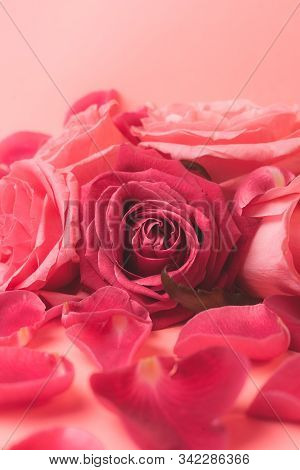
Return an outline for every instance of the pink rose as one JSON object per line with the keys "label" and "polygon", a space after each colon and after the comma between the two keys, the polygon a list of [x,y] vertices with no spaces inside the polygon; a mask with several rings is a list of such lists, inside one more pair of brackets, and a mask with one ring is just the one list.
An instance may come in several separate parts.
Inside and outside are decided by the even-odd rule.
{"label": "pink rose", "polygon": [[40,148],[35,157],[37,161],[45,161],[52,164],[56,169],[64,169],[65,172],[71,172],[76,176],[79,183],[82,184],[93,179],[95,175],[112,169],[114,158],[113,146],[124,141],[124,137],[115,125],[112,119],[112,113],[118,102],[112,100],[99,107],[96,104],[89,107],[85,110],[69,118],[61,134],[50,139]]}
{"label": "pink rose", "polygon": [[[299,111],[298,107],[273,105],[266,107],[261,107],[245,100],[239,100],[231,106],[231,101],[224,101],[208,103],[176,104],[160,108],[148,107],[148,116],[141,119],[141,125],[131,126],[131,134],[140,140],[142,145],[154,148],[176,159],[195,160],[205,168],[214,181],[221,182],[247,173],[263,165],[275,164],[279,167],[289,169],[296,173],[300,173],[300,161],[298,157],[300,150],[300,122]],[[126,123],[126,114],[123,119]]]}
{"label": "pink rose", "polygon": [[300,213],[300,175],[292,180],[292,176],[276,168],[269,167],[256,170],[245,179],[237,193],[237,201],[244,215],[255,217],[261,220],[260,225],[251,242],[249,250],[241,271],[241,278],[244,284],[251,293],[261,297],[279,294],[300,295],[300,252],[299,235]]}
{"label": "pink rose", "polygon": [[242,254],[242,248],[247,237],[245,230],[245,220],[230,210],[224,200],[220,187],[191,172],[186,172],[184,167],[178,162],[163,158],[154,150],[143,150],[128,144],[120,147],[115,163],[115,172],[108,172],[96,177],[93,181],[85,185],[82,190],[83,234],[85,244],[81,261],[81,274],[83,284],[93,290],[107,284],[122,288],[142,304],[153,314],[155,319],[162,317],[164,326],[168,323],[175,323],[192,314],[176,304],[164,290],[161,278],[161,271],[167,267],[173,279],[177,282],[194,287],[199,286],[209,290],[215,287],[230,287],[234,280]]}
{"label": "pink rose", "polygon": [[49,139],[48,135],[36,132],[21,131],[12,134],[6,137],[0,141],[0,161],[1,165],[9,165],[15,161],[30,158],[32,158],[41,146]]}
{"label": "pink rose", "polygon": [[1,259],[0,282],[0,290],[21,289],[38,290],[42,288],[55,289],[66,285],[72,281],[78,270],[78,259],[75,249],[78,238],[78,188],[76,180],[72,174],[66,175],[56,171],[51,165],[35,160],[22,160],[11,165],[10,172],[0,180],[0,198],[1,202],[0,213],[0,253]]}

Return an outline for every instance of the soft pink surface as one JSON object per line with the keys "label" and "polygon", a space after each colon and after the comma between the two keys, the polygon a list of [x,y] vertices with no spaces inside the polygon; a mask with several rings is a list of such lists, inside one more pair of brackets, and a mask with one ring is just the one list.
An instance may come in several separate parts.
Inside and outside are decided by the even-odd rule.
{"label": "soft pink surface", "polygon": [[[41,429],[59,426],[67,426],[80,427],[94,434],[103,444],[106,449],[132,449],[136,448],[117,416],[104,407],[95,397],[89,385],[89,375],[100,370],[78,349],[72,345],[65,335],[63,328],[57,319],[43,328],[31,343],[32,347],[51,352],[57,352],[65,355],[75,365],[75,380],[69,390],[45,404],[36,406],[30,410],[21,422],[25,407],[12,410],[1,410],[0,444],[2,448],[11,434],[10,446],[24,437],[28,434]],[[257,386],[263,383],[283,358],[280,358],[267,365],[256,366],[243,391],[234,410],[225,420],[230,432],[231,440],[231,447],[235,449],[293,449],[300,446],[300,429],[298,425],[255,420],[247,417],[243,413],[257,393]],[[175,328],[154,333],[143,350],[143,355],[162,354],[168,354],[176,341],[180,328]]]}
{"label": "soft pink surface", "polygon": [[[16,130],[31,129],[51,133],[60,128],[68,104],[90,91],[114,87],[122,92],[126,103],[135,107],[150,99],[158,104],[187,100],[207,100],[233,98],[238,94],[297,3],[297,0],[245,0],[241,2],[237,0],[147,0],[73,1],[63,2],[56,0],[49,2],[4,0],[3,3],[56,85],[51,80],[0,6],[0,37],[1,41],[0,138]],[[75,365],[76,372],[75,381],[70,390],[47,404],[32,409],[22,422],[11,440],[11,444],[38,429],[60,425],[82,427],[98,436],[105,446],[111,449],[134,447],[116,417],[100,405],[89,388],[88,377],[96,369],[77,348],[73,347],[67,355]],[[300,37],[300,11],[298,11],[240,95],[262,104],[277,102],[300,103],[300,51],[298,45]],[[300,426],[249,419],[240,412],[258,392],[250,380],[236,410],[226,420],[232,434],[232,447],[240,449],[293,448],[300,445]],[[70,344],[57,322],[46,326],[35,339],[32,346],[54,352],[65,353]],[[13,411],[1,411],[0,441],[1,447],[19,423],[24,410],[20,408]],[[178,329],[152,334],[147,353],[161,352],[167,342],[174,344]],[[274,365],[256,367],[255,380],[259,383],[264,382]]]}

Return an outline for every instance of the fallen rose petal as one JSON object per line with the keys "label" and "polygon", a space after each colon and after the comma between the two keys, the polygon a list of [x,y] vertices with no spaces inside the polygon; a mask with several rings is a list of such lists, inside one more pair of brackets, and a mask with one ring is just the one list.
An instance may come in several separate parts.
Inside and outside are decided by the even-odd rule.
{"label": "fallen rose petal", "polygon": [[290,340],[290,336],[288,330],[276,314],[271,311],[263,304],[249,306],[227,306],[219,308],[214,308],[200,313],[191,319],[182,329],[174,349],[175,353],[181,357],[185,357],[198,351],[215,346],[227,346],[251,359],[258,360],[269,360],[287,351]]}
{"label": "fallen rose petal", "polygon": [[82,97],[70,106],[70,108],[67,113],[64,120],[65,125],[69,119],[72,115],[77,114],[86,110],[89,106],[94,105],[100,106],[112,100],[119,100],[119,95],[117,91],[113,89],[108,90],[103,90],[92,92]]}
{"label": "fallen rose petal", "polygon": [[41,290],[40,292],[39,290],[39,295],[43,300],[47,302],[47,304],[53,307],[55,306],[59,306],[67,302],[74,301],[80,301],[87,297],[88,293],[84,291],[79,291],[75,294],[70,294],[62,292],[49,291]]}
{"label": "fallen rose petal", "polygon": [[290,357],[284,362],[262,388],[248,409],[248,414],[251,416],[264,419],[269,419],[296,422],[300,422],[300,376],[299,372],[300,368],[300,355],[298,354]]}
{"label": "fallen rose petal", "polygon": [[0,406],[8,406],[24,404],[34,404],[48,399],[67,390],[72,382],[74,374],[73,365],[66,358],[62,358],[56,355],[25,348],[9,347],[0,347]]}
{"label": "fallen rose petal", "polygon": [[263,301],[267,308],[275,312],[283,321],[288,328],[290,332],[291,338],[289,349],[300,352],[300,300],[299,296],[292,296],[276,295],[268,298]]}
{"label": "fallen rose petal", "polygon": [[148,311],[135,301],[131,300],[128,294],[123,290],[110,286],[96,290],[94,294],[79,302],[70,302],[65,304],[62,318],[62,322],[70,339],[79,347],[93,356],[97,363],[105,370],[127,365],[151,332],[152,324]]}
{"label": "fallen rose petal", "polygon": [[111,372],[96,374],[91,377],[91,384],[94,391],[98,396],[107,401],[117,410],[135,440],[142,449],[208,449],[223,448],[226,444],[226,437],[217,419],[228,411],[242,387],[246,374],[245,364],[227,348],[215,348],[201,352],[181,360],[177,360],[172,357],[150,357],[141,359],[137,364]]}
{"label": "fallen rose petal", "polygon": [[41,326],[45,320],[45,305],[33,292],[17,290],[15,291],[9,291],[0,293],[0,346],[25,346],[31,339],[35,330]]}
{"label": "fallen rose petal", "polygon": [[79,428],[69,427],[56,427],[58,428],[53,428],[34,433],[13,445],[10,449],[13,450],[96,450],[100,450],[104,449],[103,445],[98,440],[98,439],[88,432]]}
{"label": "fallen rose petal", "polygon": [[45,315],[45,321],[49,321],[55,318],[62,316],[64,305],[67,302],[78,302],[89,296],[85,291],[80,290],[75,294],[69,294],[62,292],[48,291],[42,290],[38,292],[38,293],[41,298],[48,308]]}
{"label": "fallen rose petal", "polygon": [[45,134],[34,132],[23,131],[12,134],[0,141],[0,162],[8,165],[18,160],[25,159],[33,157],[40,147],[48,140],[50,136]]}

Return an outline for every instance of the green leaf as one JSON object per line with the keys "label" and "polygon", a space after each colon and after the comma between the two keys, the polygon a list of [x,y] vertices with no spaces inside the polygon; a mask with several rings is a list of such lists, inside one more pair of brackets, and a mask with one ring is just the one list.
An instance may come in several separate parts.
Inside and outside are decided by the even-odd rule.
{"label": "green leaf", "polygon": [[169,275],[165,267],[161,274],[162,283],[165,290],[172,299],[184,307],[196,313],[212,308],[222,307],[228,305],[251,305],[259,302],[259,301],[240,291],[234,292],[229,292],[219,288],[215,288],[210,291],[198,288],[195,289],[191,287],[176,283]]}

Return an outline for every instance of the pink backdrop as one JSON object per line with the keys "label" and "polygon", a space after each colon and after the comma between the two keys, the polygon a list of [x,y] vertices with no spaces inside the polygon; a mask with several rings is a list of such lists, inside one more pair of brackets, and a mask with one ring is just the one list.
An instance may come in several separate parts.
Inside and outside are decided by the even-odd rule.
{"label": "pink backdrop", "polygon": [[[21,129],[34,129],[52,133],[59,129],[66,109],[64,98],[70,102],[89,91],[101,88],[114,87],[122,92],[125,103],[132,106],[151,100],[159,104],[182,100],[234,98],[244,87],[241,95],[262,104],[277,102],[300,103],[300,10],[295,14],[248,83],[246,83],[296,5],[298,0],[54,0],[41,2],[37,0],[3,0],[4,5],[22,34],[18,30],[0,6],[0,66],[1,76],[0,99],[0,136]],[[108,448],[129,448],[132,444],[115,416],[99,405],[88,389],[88,375],[94,367],[73,347],[69,357],[81,371],[70,390],[47,405],[30,411],[11,439],[13,443],[28,432],[52,425],[67,424],[81,426],[99,436]],[[240,411],[257,391],[250,383],[242,396],[234,413],[226,419],[230,428],[233,448],[293,448],[300,445],[299,426],[263,422],[246,419]],[[68,345],[61,330],[49,325],[32,345],[46,350],[64,352]],[[1,412],[0,444],[4,443],[8,435],[16,428],[23,410]],[[173,341],[176,335],[174,330],[153,336],[147,351],[165,351],[160,345],[165,344],[164,335],[170,335]],[[259,383],[265,375],[265,365],[256,369],[255,378]]]}

